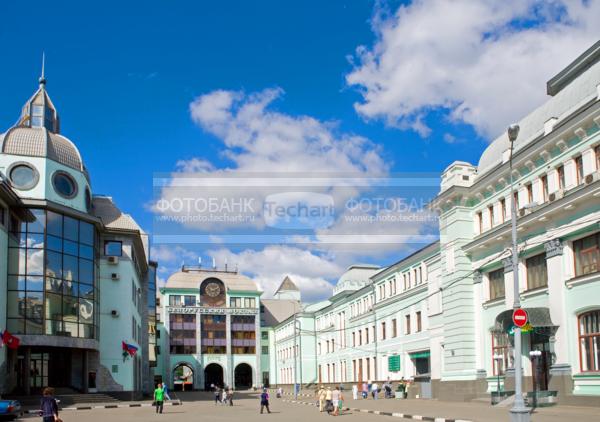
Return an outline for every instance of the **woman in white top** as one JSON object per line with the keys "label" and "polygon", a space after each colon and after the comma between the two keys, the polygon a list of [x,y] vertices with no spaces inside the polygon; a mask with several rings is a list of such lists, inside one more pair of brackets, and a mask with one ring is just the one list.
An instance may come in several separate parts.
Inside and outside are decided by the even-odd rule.
{"label": "woman in white top", "polygon": [[358,398],[358,387],[355,383],[355,385],[353,385],[352,390],[353,400],[357,400]]}
{"label": "woman in white top", "polygon": [[334,391],[332,393],[333,416],[337,416],[339,411],[339,407],[340,391],[338,387],[336,387]]}

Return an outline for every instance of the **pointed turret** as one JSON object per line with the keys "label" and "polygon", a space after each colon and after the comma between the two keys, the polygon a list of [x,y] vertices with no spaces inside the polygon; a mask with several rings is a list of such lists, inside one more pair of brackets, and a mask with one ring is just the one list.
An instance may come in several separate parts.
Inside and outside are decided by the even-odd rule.
{"label": "pointed turret", "polygon": [[45,65],[45,57],[43,57],[42,66],[42,72],[39,81],[39,88],[27,102],[23,107],[19,121],[16,126],[21,127],[40,128],[44,127],[49,131],[53,133],[59,133],[60,129],[58,113],[46,90]]}
{"label": "pointed turret", "polygon": [[296,285],[289,276],[286,276],[275,293],[274,296],[275,299],[280,299],[295,300],[299,302],[301,299],[301,295],[300,291]]}

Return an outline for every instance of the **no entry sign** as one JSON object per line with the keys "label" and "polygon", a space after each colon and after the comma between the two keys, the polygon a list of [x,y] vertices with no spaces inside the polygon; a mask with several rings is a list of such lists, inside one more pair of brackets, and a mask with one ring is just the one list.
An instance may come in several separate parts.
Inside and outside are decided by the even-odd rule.
{"label": "no entry sign", "polygon": [[513,313],[512,317],[514,325],[520,328],[526,325],[528,321],[528,315],[526,311],[522,309],[516,309]]}

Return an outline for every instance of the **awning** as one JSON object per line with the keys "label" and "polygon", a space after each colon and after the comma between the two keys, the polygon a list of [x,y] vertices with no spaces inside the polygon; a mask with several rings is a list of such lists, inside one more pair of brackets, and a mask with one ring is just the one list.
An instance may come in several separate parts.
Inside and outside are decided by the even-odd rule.
{"label": "awning", "polygon": [[411,359],[422,358],[429,358],[430,356],[430,351],[420,351],[422,352],[409,353],[409,355]]}
{"label": "awning", "polygon": [[[559,327],[553,323],[551,319],[549,309],[545,307],[537,307],[535,308],[522,308],[528,313],[528,323],[534,330],[539,329],[550,329],[551,332]],[[496,317],[494,327],[491,331],[498,332],[503,332],[508,333],[515,326],[512,320],[513,310],[509,309],[502,312]]]}

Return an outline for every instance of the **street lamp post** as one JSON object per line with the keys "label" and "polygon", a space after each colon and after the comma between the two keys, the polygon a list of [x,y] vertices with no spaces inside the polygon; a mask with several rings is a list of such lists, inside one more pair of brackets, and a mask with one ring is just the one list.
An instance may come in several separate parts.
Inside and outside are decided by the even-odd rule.
{"label": "street lamp post", "polygon": [[[507,133],[510,143],[510,152],[509,163],[511,194],[511,212],[512,234],[512,264],[514,287],[514,299],[513,310],[520,309],[519,279],[518,274],[517,226],[517,212],[515,198],[513,174],[513,159],[514,143],[518,136],[520,127],[516,124],[513,124],[508,127]],[[525,405],[523,398],[522,387],[522,333],[520,327],[515,327],[514,332],[515,362],[515,398],[513,406],[510,410],[510,420],[513,422],[527,422],[531,421],[529,409]]]}

